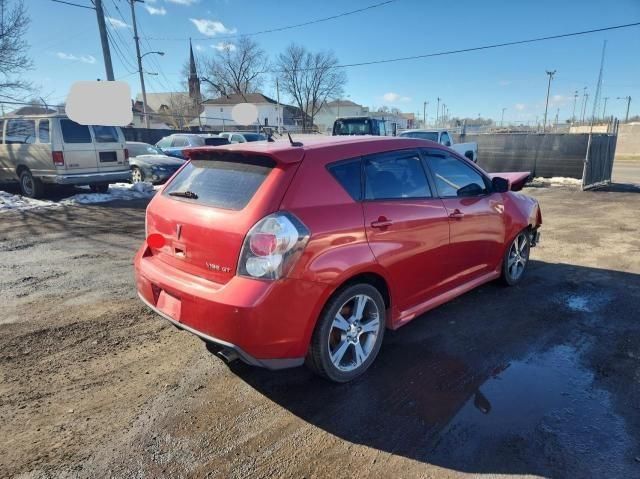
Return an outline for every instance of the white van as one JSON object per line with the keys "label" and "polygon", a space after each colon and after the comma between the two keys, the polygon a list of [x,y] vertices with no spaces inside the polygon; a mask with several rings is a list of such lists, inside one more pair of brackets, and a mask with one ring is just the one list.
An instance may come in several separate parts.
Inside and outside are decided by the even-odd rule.
{"label": "white van", "polygon": [[107,192],[110,183],[130,181],[130,173],[124,135],[119,127],[109,126],[89,126],[81,125],[60,114],[42,114],[0,117],[0,182],[19,181],[21,191],[24,196],[35,198],[43,196],[45,184],[60,185],[89,185],[94,192]]}

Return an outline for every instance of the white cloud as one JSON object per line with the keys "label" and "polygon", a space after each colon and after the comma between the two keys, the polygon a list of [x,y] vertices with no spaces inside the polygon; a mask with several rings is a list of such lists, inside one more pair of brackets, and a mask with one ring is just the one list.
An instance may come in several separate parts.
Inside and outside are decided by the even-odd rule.
{"label": "white cloud", "polygon": [[96,58],[91,55],[85,55],[77,56],[73,54],[62,52],[57,52],[56,56],[61,59],[65,60],[74,61],[78,61],[89,64],[93,64],[96,63]]}
{"label": "white cloud", "polygon": [[232,43],[224,42],[218,42],[217,44],[211,45],[211,47],[219,51],[228,51],[232,52],[236,50],[236,45]]}
{"label": "white cloud", "polygon": [[222,22],[212,20],[202,19],[197,19],[191,18],[190,20],[196,27],[201,34],[212,37],[221,34],[232,34],[236,33],[236,28],[231,29],[226,27]]}
{"label": "white cloud", "polygon": [[147,10],[150,15],[162,15],[160,16],[166,15],[167,12],[165,8],[161,6],[162,7],[154,7],[149,5],[145,5],[145,9]]}
{"label": "white cloud", "polygon": [[388,92],[383,95],[382,98],[385,102],[390,103],[405,103],[411,101],[411,98],[406,96],[401,96],[400,94],[393,92]]}
{"label": "white cloud", "polygon": [[106,16],[105,19],[110,23],[113,28],[118,29],[127,28],[131,28],[131,26],[121,20],[111,17]]}
{"label": "white cloud", "polygon": [[521,103],[517,103],[516,105],[515,103],[515,109],[518,111],[524,111],[526,109],[526,105]]}
{"label": "white cloud", "polygon": [[172,3],[180,5],[189,6],[199,2],[199,0],[164,0],[168,2],[168,3]]}

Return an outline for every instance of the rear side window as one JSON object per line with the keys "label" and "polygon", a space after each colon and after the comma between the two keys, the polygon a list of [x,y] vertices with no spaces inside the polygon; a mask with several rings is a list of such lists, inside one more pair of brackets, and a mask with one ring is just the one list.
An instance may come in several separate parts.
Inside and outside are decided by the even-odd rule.
{"label": "rear side window", "polygon": [[366,199],[370,200],[416,198],[426,198],[432,196],[423,166],[416,151],[398,151],[365,159],[365,185]]}
{"label": "rear side window", "polygon": [[354,200],[358,201],[362,199],[361,168],[361,159],[356,159],[337,163],[328,166],[329,171]]}
{"label": "rear side window", "polygon": [[205,144],[205,139],[202,137],[196,136],[192,136],[194,137],[190,137],[186,138],[187,142],[188,145],[193,146],[204,146]]}
{"label": "rear side window", "polygon": [[224,209],[240,210],[246,206],[269,173],[276,164],[268,157],[256,157],[250,158],[244,157],[234,160],[231,156],[222,160],[193,160],[183,168],[164,191],[163,194],[174,198]]}
{"label": "rear side window", "polygon": [[15,119],[7,121],[5,142],[8,144],[31,144],[35,142],[35,120]]}
{"label": "rear side window", "polygon": [[88,126],[79,124],[69,119],[62,119],[60,121],[63,140],[66,143],[91,143],[92,141],[90,132]]}
{"label": "rear side window", "polygon": [[38,130],[39,143],[50,143],[50,120],[46,119],[39,121]]}
{"label": "rear side window", "polygon": [[92,126],[94,133],[96,143],[117,143],[119,140],[117,131],[115,127],[111,126],[102,126],[94,125]]}

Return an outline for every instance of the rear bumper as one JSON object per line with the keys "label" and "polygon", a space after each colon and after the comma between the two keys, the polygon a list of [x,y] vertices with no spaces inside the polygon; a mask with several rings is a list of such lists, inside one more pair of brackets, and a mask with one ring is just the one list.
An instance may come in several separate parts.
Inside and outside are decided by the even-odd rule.
{"label": "rear bumper", "polygon": [[90,173],[50,175],[44,175],[40,178],[46,183],[65,185],[85,185],[93,183],[112,183],[122,181],[130,181],[131,175],[130,170],[126,170]]}
{"label": "rear bumper", "polygon": [[226,284],[219,284],[175,268],[148,254],[146,243],[137,253],[134,263],[137,291],[142,301],[153,310],[179,328],[188,331],[206,341],[233,351],[246,363],[271,369],[278,369],[299,366],[304,362],[313,328],[328,293],[328,285],[301,280],[285,279],[273,282],[254,280],[238,276],[232,276]]}

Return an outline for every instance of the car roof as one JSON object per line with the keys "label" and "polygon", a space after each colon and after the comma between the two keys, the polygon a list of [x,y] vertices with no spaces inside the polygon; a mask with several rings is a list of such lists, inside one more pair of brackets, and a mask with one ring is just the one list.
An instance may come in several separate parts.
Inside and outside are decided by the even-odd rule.
{"label": "car roof", "polygon": [[292,139],[300,142],[302,146],[292,146],[288,139],[278,139],[272,142],[258,142],[240,143],[227,145],[198,147],[197,151],[205,151],[210,148],[214,151],[223,151],[263,154],[276,157],[284,153],[283,160],[293,151],[311,152],[325,149],[332,150],[332,156],[341,156],[345,158],[378,153],[398,149],[425,147],[441,148],[441,145],[431,141],[423,139],[364,135],[360,136],[324,136],[316,138],[304,138],[296,139],[295,134]]}
{"label": "car roof", "polygon": [[399,134],[416,132],[419,133],[436,133],[445,132],[449,130],[443,128],[441,129],[410,129],[404,130]]}

